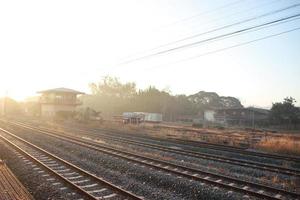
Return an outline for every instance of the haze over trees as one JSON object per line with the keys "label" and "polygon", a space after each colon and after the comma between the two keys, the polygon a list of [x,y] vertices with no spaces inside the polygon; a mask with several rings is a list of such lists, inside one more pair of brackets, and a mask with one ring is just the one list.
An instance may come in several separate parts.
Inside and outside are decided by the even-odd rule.
{"label": "haze over trees", "polygon": [[206,109],[213,108],[239,108],[243,107],[239,100],[233,97],[223,97],[213,92],[209,92],[201,91],[195,94],[189,96],[183,95],[172,95],[169,91],[159,90],[153,86],[150,86],[143,90],[138,90],[134,82],[121,83],[117,78],[111,77],[105,77],[99,82],[90,84],[92,95],[85,95],[82,97],[83,105],[102,112],[105,115],[116,115],[125,112],[135,111],[146,112],[155,112],[162,113],[166,120],[173,120],[182,115],[195,115]]}
{"label": "haze over trees", "polygon": [[14,115],[19,114],[22,112],[21,106],[20,103],[19,103],[13,99],[11,98],[5,97],[0,99],[0,114]]}
{"label": "haze over trees", "polygon": [[292,125],[296,126],[295,125],[299,123],[300,123],[300,109],[295,106],[295,99],[291,97],[286,97],[283,102],[281,102],[273,103],[270,114],[270,119],[271,123],[276,124],[285,124],[289,126]]}

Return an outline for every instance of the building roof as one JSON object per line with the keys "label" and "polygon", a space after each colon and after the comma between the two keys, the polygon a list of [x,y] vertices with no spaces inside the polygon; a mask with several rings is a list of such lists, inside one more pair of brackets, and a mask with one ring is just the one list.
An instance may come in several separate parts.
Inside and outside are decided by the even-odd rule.
{"label": "building roof", "polygon": [[249,109],[249,110],[264,114],[269,114],[270,112],[270,110],[261,108],[251,107],[246,108]]}
{"label": "building roof", "polygon": [[85,94],[82,92],[71,89],[60,87],[62,88],[57,88],[45,90],[39,91],[36,93],[66,93],[81,94]]}
{"label": "building roof", "polygon": [[267,114],[271,111],[267,109],[258,108],[254,107],[248,107],[246,108],[230,108],[216,109],[218,111],[234,110],[248,110],[253,111],[258,113]]}

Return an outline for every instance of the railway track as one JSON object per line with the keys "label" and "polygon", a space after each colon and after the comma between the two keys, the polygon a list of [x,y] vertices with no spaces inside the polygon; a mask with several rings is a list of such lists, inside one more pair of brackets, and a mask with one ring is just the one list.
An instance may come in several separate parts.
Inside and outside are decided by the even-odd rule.
{"label": "railway track", "polygon": [[[268,153],[259,152],[251,151],[244,150],[236,148],[228,148],[213,146],[215,147],[209,147],[212,149],[226,151],[241,154],[246,155],[250,155],[258,157],[262,157],[274,159],[278,159],[283,160],[296,162],[300,163],[300,158],[298,157],[291,156],[285,155],[280,155]],[[189,141],[177,139],[175,139],[173,140],[181,144],[187,145],[191,145],[199,147],[203,147],[203,145],[201,142],[193,141]]]}
{"label": "railway track", "polygon": [[[78,194],[83,198],[79,199],[91,199],[95,200],[104,199],[123,199],[142,200],[143,198],[137,196],[132,193],[121,188],[98,177],[78,167],[63,159],[58,157],[39,147],[23,139],[4,129],[0,128],[1,132],[7,136],[0,135],[0,138],[17,151],[18,151],[21,157],[26,157],[27,162],[32,162],[39,166],[48,172],[66,185],[59,189],[64,190],[71,187],[74,191],[73,195]],[[10,140],[17,140],[26,146],[22,148],[15,143]],[[56,182],[57,185],[61,184],[60,182]],[[46,180],[52,179],[51,177]]]}
{"label": "railway track", "polygon": [[[287,161],[291,161],[300,163],[300,157],[297,157],[285,155],[272,154],[270,153],[258,152],[246,150],[246,148],[230,146],[226,145],[209,143],[208,142],[196,141],[190,141],[179,139],[160,139],[161,141],[170,142],[177,144],[179,144],[189,146],[194,146],[202,148],[207,148],[220,151],[224,151],[245,155],[268,158],[274,159],[278,159]],[[103,129],[103,131],[107,132],[111,134],[116,134],[116,132],[111,131]],[[117,134],[117,137],[124,138],[124,134]],[[156,138],[151,138],[151,140],[155,139]],[[137,138],[134,135],[133,138]],[[98,129],[98,130],[102,130],[102,129]],[[96,133],[99,134],[99,132]]]}
{"label": "railway track", "polygon": [[[204,153],[202,153],[180,149],[180,150],[159,145],[136,141],[123,138],[120,138],[99,133],[97,136],[101,135],[101,139],[107,139],[112,141],[123,142],[121,143],[131,144],[158,150],[167,152],[174,153],[186,156],[203,159],[215,161],[232,164],[245,167],[262,170],[289,175],[300,177],[300,170],[273,165],[256,162],[237,159],[221,156]],[[30,128],[34,130],[47,131],[51,133],[52,132],[55,130],[47,129],[36,128],[26,124],[20,123],[9,123],[25,128]]]}
{"label": "railway track", "polygon": [[[175,144],[177,144],[189,146],[194,146],[202,148],[207,148],[220,151],[225,151],[233,153],[241,154],[242,155],[268,158],[273,159],[277,159],[286,161],[290,161],[300,163],[300,158],[298,157],[286,155],[273,154],[271,153],[258,152],[246,150],[246,148],[230,146],[226,145],[209,143],[208,142],[196,141],[188,141],[180,139],[159,139],[162,141],[167,142],[171,142]],[[111,135],[112,134],[116,137],[118,137],[123,140],[127,140],[128,138],[132,138],[132,140],[134,140],[138,138],[135,136],[128,136],[124,137],[124,136],[125,135],[120,132],[116,131],[112,131],[104,129],[95,129],[97,130],[106,132],[110,134]],[[142,138],[148,140],[155,140],[155,138],[149,137],[139,137],[138,139]],[[87,131],[81,129],[80,132],[85,132]],[[98,132],[96,133],[99,135],[105,135]],[[92,131],[95,133],[95,130],[89,130]],[[65,128],[67,127],[63,127],[61,128]]]}
{"label": "railway track", "polygon": [[123,150],[121,151],[115,148],[109,147],[92,141],[84,140],[78,137],[72,136],[63,135],[56,132],[55,133],[51,133],[47,131],[43,131],[36,129],[31,129],[37,132],[42,133],[49,136],[75,144],[103,153],[120,158],[127,160],[129,163],[133,163],[149,167],[149,169],[154,169],[158,170],[163,171],[169,174],[174,174],[180,177],[184,177],[193,180],[214,185],[221,188],[225,188],[231,191],[235,191],[247,195],[264,199],[300,199],[300,194],[293,192],[261,184],[243,180],[238,179],[227,176],[209,172],[199,170],[194,168],[186,167],[181,165],[175,164],[169,162],[151,158],[144,156],[136,154],[131,153]]}

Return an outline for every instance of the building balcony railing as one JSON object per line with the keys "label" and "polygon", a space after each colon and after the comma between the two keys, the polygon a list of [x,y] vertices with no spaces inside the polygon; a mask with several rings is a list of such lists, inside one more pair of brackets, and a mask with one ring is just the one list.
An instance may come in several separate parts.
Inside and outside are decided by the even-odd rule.
{"label": "building balcony railing", "polygon": [[82,103],[81,101],[77,99],[73,100],[72,98],[72,100],[68,99],[55,99],[45,98],[41,98],[40,101],[41,104],[50,104],[65,105],[81,105]]}

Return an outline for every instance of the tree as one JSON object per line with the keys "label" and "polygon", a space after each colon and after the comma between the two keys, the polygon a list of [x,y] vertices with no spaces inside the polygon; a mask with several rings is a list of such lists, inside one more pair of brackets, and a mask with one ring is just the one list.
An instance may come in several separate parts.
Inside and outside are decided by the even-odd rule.
{"label": "tree", "polygon": [[124,98],[129,98],[133,97],[136,93],[136,87],[135,83],[131,82],[130,82],[123,84],[117,78],[113,77],[106,76],[98,83],[91,83],[90,86],[92,93],[92,94],[97,95],[102,95],[119,98],[126,99]]}
{"label": "tree", "polygon": [[294,98],[290,97],[286,97],[283,102],[281,102],[273,103],[270,114],[270,119],[272,123],[279,124],[285,124],[289,125],[293,124],[294,125],[300,122],[299,112],[300,114],[299,108],[295,107],[294,103],[296,102]]}
{"label": "tree", "polygon": [[188,97],[188,98],[190,102],[195,104],[195,105],[198,109],[203,111],[206,109],[226,108],[241,108],[243,107],[239,100],[237,98],[233,97],[227,97],[219,96],[217,93],[213,92],[209,92],[201,91],[197,93],[189,96]]}
{"label": "tree", "polygon": [[131,100],[135,97],[136,93],[136,88],[135,83],[129,82],[123,84],[117,78],[106,76],[100,82],[96,83],[92,83],[89,85],[92,93],[92,95],[86,95],[82,97],[82,99],[84,106],[87,106],[103,113],[109,115],[119,114],[128,110],[131,104]]}
{"label": "tree", "polygon": [[137,91],[135,83],[132,82],[122,83],[116,78],[112,77],[105,77],[97,83],[91,83],[90,87],[93,95],[86,95],[82,97],[83,104],[98,111],[102,111],[103,116],[116,115],[120,114],[123,112],[153,112],[162,113],[165,120],[173,120],[182,115],[195,115],[206,109],[221,108],[243,107],[238,99],[231,97],[221,97],[216,93],[202,91],[193,95],[188,96],[184,95],[171,95],[171,91],[168,89],[160,90],[152,86],[145,89]]}

